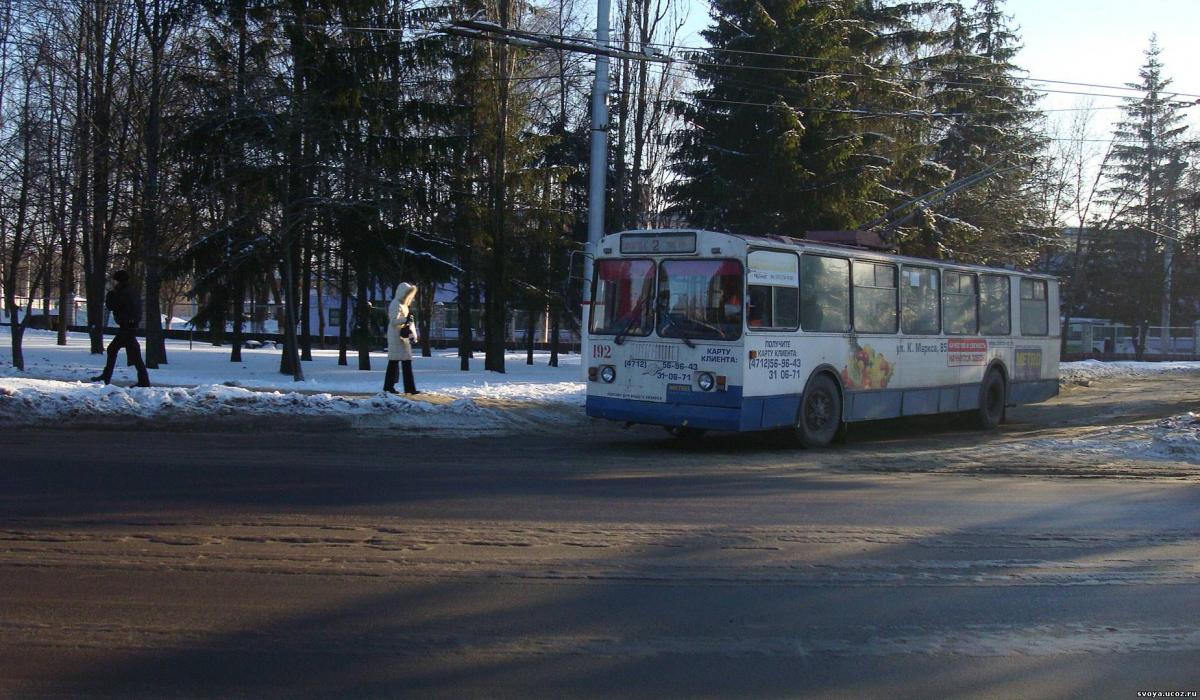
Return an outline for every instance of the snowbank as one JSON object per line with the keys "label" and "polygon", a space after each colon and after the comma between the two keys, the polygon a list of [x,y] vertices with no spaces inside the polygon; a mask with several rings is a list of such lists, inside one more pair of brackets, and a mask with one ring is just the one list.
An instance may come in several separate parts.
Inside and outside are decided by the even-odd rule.
{"label": "snowbank", "polygon": [[1106,362],[1093,360],[1060,363],[1060,383],[1084,383],[1097,380],[1142,376],[1182,372],[1200,372],[1200,362],[1145,362],[1125,361]]}
{"label": "snowbank", "polygon": [[[338,366],[336,349],[313,349],[313,361],[302,363],[306,381],[298,382],[278,372],[280,351],[272,347],[242,349],[242,362],[230,362],[230,347],[183,341],[167,341],[168,363],[151,372],[152,383],[162,386],[232,385],[246,388],[308,393],[325,392],[336,394],[375,394],[381,390],[387,353],[371,353],[371,371],[359,371],[357,353],[350,353],[349,366]],[[535,353],[535,365],[526,365],[523,351],[506,355],[506,374],[483,371],[481,354],[470,362],[471,372],[461,372],[455,351],[436,351],[433,357],[414,359],[414,370],[418,388],[422,391],[462,398],[488,397],[519,401],[563,403],[582,406],[585,395],[578,354],[560,354],[560,367],[548,367],[548,352]],[[17,372],[12,366],[8,329],[0,329],[0,376],[82,382],[101,372],[105,356],[89,354],[88,338],[82,334],[71,334],[67,346],[56,346],[54,332],[27,330],[24,345],[26,372]],[[123,352],[118,363],[114,381],[132,383],[136,375],[126,366]]]}
{"label": "snowbank", "polygon": [[[72,333],[67,346],[56,346],[54,332],[27,330],[24,345],[26,372],[12,367],[8,329],[0,330],[0,423],[43,424],[52,419],[159,420],[182,423],[199,416],[223,416],[331,418],[342,425],[424,429],[500,429],[511,423],[582,421],[585,392],[578,355],[560,355],[560,367],[548,367],[548,353],[536,353],[534,365],[525,365],[525,353],[508,354],[505,375],[482,370],[482,357],[470,361],[471,372],[461,372],[455,351],[444,351],[413,361],[417,386],[424,393],[415,399],[381,394],[386,353],[371,353],[371,371],[357,370],[357,354],[351,353],[349,366],[338,366],[336,350],[313,349],[313,361],[302,363],[306,379],[300,383],[278,372],[280,353],[276,348],[243,349],[241,363],[229,362],[230,348],[183,341],[167,341],[168,364],[150,372],[154,387],[146,389],[98,385],[87,380],[102,371],[104,356],[90,354],[87,336]],[[134,374],[121,353],[114,378],[118,384],[133,383]]]}
{"label": "snowbank", "polygon": [[[335,395],[328,393],[269,392],[219,385],[136,388],[38,379],[0,378],[0,423],[52,426],[68,423],[134,424],[147,421],[183,427],[199,419],[228,418],[224,423],[236,425],[239,419],[271,418],[274,428],[311,428],[313,423],[304,419],[325,418],[329,427],[381,428],[423,430],[501,431],[510,426],[519,413],[522,424],[537,423],[555,424],[578,420],[581,412],[562,405],[499,406],[466,398],[411,398],[382,394],[364,397]],[[246,428],[258,428],[262,423],[250,419]]]}
{"label": "snowbank", "polygon": [[1096,465],[1124,460],[1138,461],[1155,460],[1200,464],[1200,413],[1190,412],[1148,423],[1099,427],[1074,436],[1027,440],[1017,445],[997,445],[994,449],[1016,451],[1028,456],[1030,450],[1043,450],[1056,453],[1069,452],[1076,458],[1089,459]]}

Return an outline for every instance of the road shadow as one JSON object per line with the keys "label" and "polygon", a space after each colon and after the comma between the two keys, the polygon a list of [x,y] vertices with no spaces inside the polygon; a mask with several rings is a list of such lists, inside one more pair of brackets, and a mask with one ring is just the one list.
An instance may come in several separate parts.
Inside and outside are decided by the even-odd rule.
{"label": "road shadow", "polygon": [[[1073,512],[1054,505],[1031,508],[1019,517],[991,518],[984,512],[966,528],[936,528],[871,544],[867,550],[813,548],[773,562],[741,548],[737,561],[727,556],[748,531],[721,527],[666,536],[626,553],[619,574],[572,580],[544,567],[512,570],[480,556],[476,574],[421,581],[405,575],[323,582],[320,575],[299,580],[268,573],[247,576],[229,596],[245,605],[265,598],[271,591],[308,590],[293,603],[277,603],[270,622],[172,638],[151,646],[139,643],[136,623],[118,617],[144,586],[172,584],[185,593],[187,571],[147,573],[118,607],[97,607],[92,627],[128,625],[128,642],[109,648],[80,646],[40,651],[64,660],[54,677],[40,679],[36,694],[45,696],[322,698],[399,697],[1126,697],[1150,686],[1186,687],[1196,647],[1151,638],[1174,624],[1194,631],[1200,603],[1193,585],[1090,584],[1083,577],[1053,585],[1037,579],[1047,560],[1087,560],[1097,576],[1115,572],[1153,540],[1153,531],[1114,537],[1106,513],[1133,506],[1114,497],[1078,501]],[[1195,543],[1196,531],[1173,535]],[[813,531],[814,537],[830,537],[827,527]],[[728,562],[704,569],[695,562]],[[217,620],[236,619],[214,610]]]}

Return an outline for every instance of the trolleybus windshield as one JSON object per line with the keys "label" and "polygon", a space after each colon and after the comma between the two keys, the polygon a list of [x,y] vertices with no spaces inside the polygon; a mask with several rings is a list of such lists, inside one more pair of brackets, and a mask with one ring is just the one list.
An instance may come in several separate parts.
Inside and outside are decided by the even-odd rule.
{"label": "trolleybus windshield", "polygon": [[742,329],[742,266],[737,260],[666,260],[661,263],[659,281],[658,335],[662,337],[682,338],[686,340],[707,339],[732,340],[740,338]]}
{"label": "trolleybus windshield", "polygon": [[636,336],[648,336],[653,328],[653,305],[651,299],[654,291],[655,267],[653,261],[646,259],[599,260],[596,265],[590,332],[594,334],[616,334]]}

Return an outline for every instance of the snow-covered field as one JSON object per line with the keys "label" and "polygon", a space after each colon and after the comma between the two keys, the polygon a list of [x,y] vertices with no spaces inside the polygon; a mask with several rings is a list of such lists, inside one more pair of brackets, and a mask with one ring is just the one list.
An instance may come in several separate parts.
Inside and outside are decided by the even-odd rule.
{"label": "snow-covered field", "polygon": [[[23,345],[26,369],[23,373],[13,368],[8,329],[0,331],[0,423],[44,423],[48,420],[125,417],[143,420],[161,418],[177,422],[204,415],[319,416],[343,419],[355,424],[418,429],[498,429],[516,418],[554,421],[580,419],[584,395],[579,355],[560,354],[560,367],[548,367],[549,353],[536,353],[534,365],[525,365],[525,353],[508,354],[505,374],[483,371],[481,356],[471,362],[471,372],[461,372],[455,351],[439,351],[434,357],[414,359],[414,372],[421,395],[414,398],[381,394],[386,353],[371,353],[371,371],[357,370],[357,354],[351,353],[349,366],[338,366],[336,349],[313,350],[313,361],[302,363],[306,381],[298,382],[278,372],[280,352],[273,348],[243,349],[241,363],[230,363],[230,347],[168,340],[168,363],[151,372],[152,388],[105,386],[88,381],[102,370],[104,357],[90,354],[86,335],[71,334],[68,346],[56,346],[53,332],[27,330]],[[133,383],[136,376],[121,353],[113,379],[119,384]]]}

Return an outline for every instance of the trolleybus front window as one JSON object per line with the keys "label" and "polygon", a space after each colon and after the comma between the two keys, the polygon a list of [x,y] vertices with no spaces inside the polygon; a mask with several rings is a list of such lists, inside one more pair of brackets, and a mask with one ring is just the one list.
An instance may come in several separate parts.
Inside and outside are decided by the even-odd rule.
{"label": "trolleybus front window", "polygon": [[740,337],[742,328],[742,266],[735,260],[667,260],[661,264],[659,285],[660,305],[658,317],[658,334],[663,337],[682,338],[689,341],[703,339],[733,340]]}
{"label": "trolleybus front window", "polygon": [[648,336],[653,328],[653,305],[651,301],[654,290],[655,267],[653,261],[646,259],[633,259],[613,260],[599,260],[596,265],[590,332],[594,334],[615,334],[637,336]]}

